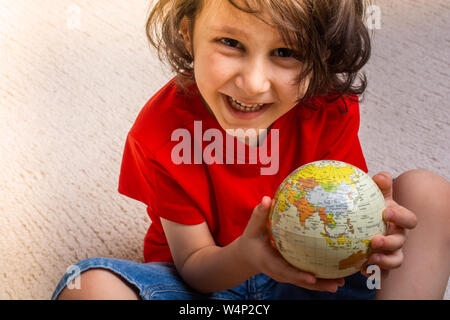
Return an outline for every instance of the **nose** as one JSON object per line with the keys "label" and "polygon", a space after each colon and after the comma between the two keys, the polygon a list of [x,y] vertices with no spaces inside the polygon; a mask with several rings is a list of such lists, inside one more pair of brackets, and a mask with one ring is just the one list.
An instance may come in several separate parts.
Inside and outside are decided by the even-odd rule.
{"label": "nose", "polygon": [[235,80],[236,86],[248,97],[255,97],[258,95],[268,91],[270,88],[271,84],[269,72],[269,69],[263,58],[256,58],[254,59],[245,61],[240,73],[237,76]]}

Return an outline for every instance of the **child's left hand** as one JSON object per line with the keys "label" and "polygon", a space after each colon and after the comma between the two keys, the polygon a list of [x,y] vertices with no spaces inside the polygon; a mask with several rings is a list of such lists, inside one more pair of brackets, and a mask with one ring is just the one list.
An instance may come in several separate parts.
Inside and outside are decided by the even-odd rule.
{"label": "child's left hand", "polygon": [[361,273],[367,276],[366,269],[368,264],[373,264],[378,265],[381,269],[388,270],[400,267],[403,262],[404,258],[402,249],[405,243],[407,235],[407,229],[412,229],[416,227],[417,223],[417,217],[413,212],[401,206],[393,200],[393,185],[392,176],[386,172],[380,172],[372,178],[379,188],[385,198],[386,208],[383,212],[383,218],[386,223],[387,229],[386,236],[378,235],[372,238],[371,244],[373,251],[369,258],[367,263],[361,268]]}

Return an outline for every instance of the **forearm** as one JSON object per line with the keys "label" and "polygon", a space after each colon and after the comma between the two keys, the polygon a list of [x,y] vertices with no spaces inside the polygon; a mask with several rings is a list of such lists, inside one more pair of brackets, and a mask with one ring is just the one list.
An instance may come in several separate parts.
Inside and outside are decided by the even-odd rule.
{"label": "forearm", "polygon": [[187,258],[184,264],[180,269],[179,272],[183,279],[193,288],[202,293],[216,292],[232,288],[240,284],[257,273],[246,261],[239,253],[239,237],[235,241],[224,247],[210,246],[200,249]]}

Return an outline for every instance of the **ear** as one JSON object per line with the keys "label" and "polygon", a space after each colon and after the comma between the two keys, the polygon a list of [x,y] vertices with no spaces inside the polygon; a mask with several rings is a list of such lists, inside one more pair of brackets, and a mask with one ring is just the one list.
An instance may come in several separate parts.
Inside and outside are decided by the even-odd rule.
{"label": "ear", "polygon": [[184,40],[186,49],[188,50],[192,57],[191,43],[190,30],[190,24],[189,20],[188,20],[185,15],[180,22],[180,28],[179,32],[183,38]]}

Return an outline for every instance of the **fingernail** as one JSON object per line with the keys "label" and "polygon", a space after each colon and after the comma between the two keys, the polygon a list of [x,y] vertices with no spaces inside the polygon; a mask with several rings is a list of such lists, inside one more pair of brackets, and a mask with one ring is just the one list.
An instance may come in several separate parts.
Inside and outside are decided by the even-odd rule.
{"label": "fingernail", "polygon": [[[270,197],[266,196],[265,195],[262,199],[261,203],[266,202],[271,202],[270,199],[271,201]],[[269,203],[269,207],[270,205],[272,203]]]}
{"label": "fingernail", "polygon": [[376,248],[380,248],[383,247],[384,243],[384,240],[382,239],[380,239],[376,245]]}
{"label": "fingernail", "polygon": [[315,284],[316,282],[316,278],[314,277],[307,277],[306,282],[310,284]]}
{"label": "fingernail", "polygon": [[374,255],[372,259],[375,264],[379,263],[381,260],[381,259],[380,255]]}
{"label": "fingernail", "polygon": [[394,213],[392,209],[388,209],[387,213],[386,214],[386,220],[390,220],[392,217]]}

